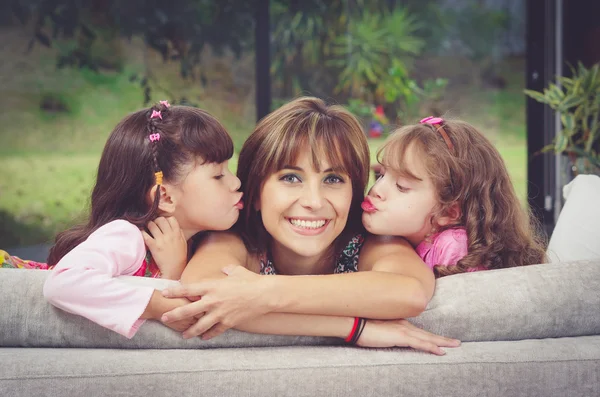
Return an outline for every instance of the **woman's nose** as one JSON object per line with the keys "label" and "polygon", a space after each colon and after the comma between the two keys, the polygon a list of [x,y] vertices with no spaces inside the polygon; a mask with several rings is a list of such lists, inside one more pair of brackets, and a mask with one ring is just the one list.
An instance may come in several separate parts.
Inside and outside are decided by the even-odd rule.
{"label": "woman's nose", "polygon": [[313,186],[306,184],[303,189],[301,198],[300,202],[303,207],[309,208],[313,210],[317,210],[323,207],[323,203],[324,199],[322,190],[321,190],[320,186]]}

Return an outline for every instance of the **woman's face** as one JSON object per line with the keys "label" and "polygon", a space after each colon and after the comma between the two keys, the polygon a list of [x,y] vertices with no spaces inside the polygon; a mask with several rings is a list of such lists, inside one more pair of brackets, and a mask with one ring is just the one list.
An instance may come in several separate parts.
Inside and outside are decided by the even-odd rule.
{"label": "woman's face", "polygon": [[288,164],[267,178],[262,189],[258,206],[264,226],[273,239],[273,243],[279,248],[305,258],[318,257],[328,250],[344,229],[347,222],[352,200],[352,183],[347,174],[332,170],[326,159],[321,160],[318,171],[313,168],[309,150],[304,150],[299,154],[296,164]]}

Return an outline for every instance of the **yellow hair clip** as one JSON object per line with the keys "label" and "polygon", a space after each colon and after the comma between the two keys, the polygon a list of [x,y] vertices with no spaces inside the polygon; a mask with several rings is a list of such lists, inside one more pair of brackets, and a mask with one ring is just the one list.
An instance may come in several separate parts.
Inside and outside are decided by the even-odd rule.
{"label": "yellow hair clip", "polygon": [[161,171],[155,173],[156,184],[158,185],[162,185],[163,181],[163,172]]}

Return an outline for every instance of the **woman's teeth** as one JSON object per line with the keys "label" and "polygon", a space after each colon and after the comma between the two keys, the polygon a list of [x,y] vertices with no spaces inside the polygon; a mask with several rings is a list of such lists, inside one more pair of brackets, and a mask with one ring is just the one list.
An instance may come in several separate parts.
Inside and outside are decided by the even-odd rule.
{"label": "woman's teeth", "polygon": [[290,223],[297,227],[299,227],[311,229],[315,229],[320,228],[324,226],[326,222],[326,220],[309,221],[294,219],[289,219]]}

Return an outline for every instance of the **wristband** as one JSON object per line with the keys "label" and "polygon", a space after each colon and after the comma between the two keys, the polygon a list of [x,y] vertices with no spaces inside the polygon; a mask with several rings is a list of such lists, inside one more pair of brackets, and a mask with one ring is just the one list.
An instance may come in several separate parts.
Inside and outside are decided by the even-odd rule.
{"label": "wristband", "polygon": [[347,337],[345,338],[345,342],[350,343],[353,338],[356,331],[358,327],[359,321],[359,317],[355,317],[352,329],[351,330]]}

